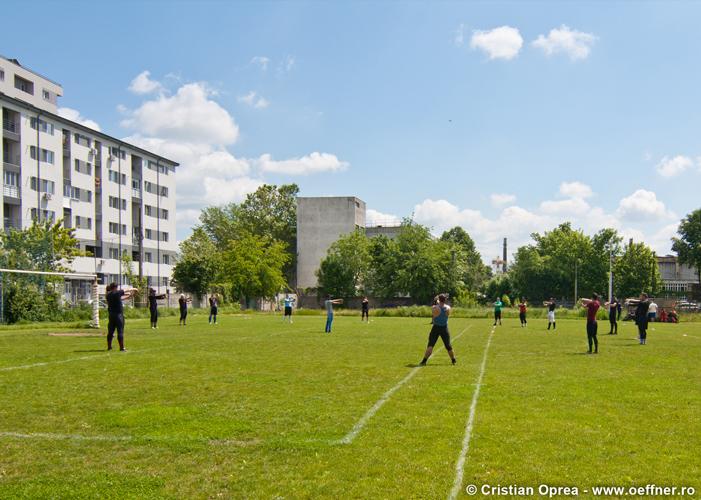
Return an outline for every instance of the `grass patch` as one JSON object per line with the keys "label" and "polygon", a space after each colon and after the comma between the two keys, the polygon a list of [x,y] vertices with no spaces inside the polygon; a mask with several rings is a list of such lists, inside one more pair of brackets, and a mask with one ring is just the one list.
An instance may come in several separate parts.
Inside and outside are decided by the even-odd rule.
{"label": "grass patch", "polygon": [[[451,329],[459,362],[454,368],[440,346],[427,366],[396,391],[348,446],[336,444],[379,398],[406,376],[421,358],[430,326],[425,318],[374,316],[368,325],[356,317],[338,315],[331,335],[323,334],[324,317],[296,315],[290,325],[277,315],[220,315],[220,325],[208,326],[206,314],[193,315],[183,328],[174,317],[163,316],[156,331],[143,319],[127,319],[127,353],[105,352],[105,338],[48,336],[61,328],[0,328],[0,498],[321,498],[445,498],[452,486],[470,404],[492,321],[479,318],[452,318]],[[586,356],[585,322],[558,318],[557,332],[546,331],[546,321],[532,318],[527,329],[509,318],[493,333],[465,473],[465,484],[570,485],[583,489],[600,484],[693,486],[700,492],[701,442],[701,375],[696,367],[701,356],[701,324],[654,324],[645,347],[637,345],[634,324],[621,324],[619,336],[600,335],[600,355]]]}

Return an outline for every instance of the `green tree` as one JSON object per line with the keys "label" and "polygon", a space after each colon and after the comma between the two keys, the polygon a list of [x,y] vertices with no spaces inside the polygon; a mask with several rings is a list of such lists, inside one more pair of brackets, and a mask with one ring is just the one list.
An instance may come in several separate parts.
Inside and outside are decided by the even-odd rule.
{"label": "green tree", "polygon": [[200,215],[200,226],[220,251],[227,251],[231,241],[241,237],[245,233],[278,241],[284,244],[285,251],[288,255],[284,270],[288,281],[293,281],[296,263],[296,238],[297,234],[296,217],[296,199],[299,189],[296,184],[288,184],[280,186],[266,184],[261,186],[254,192],[249,194],[241,204],[232,203],[221,207],[206,207]]}
{"label": "green tree", "polygon": [[614,266],[615,286],[616,293],[620,298],[637,297],[641,292],[645,292],[652,296],[656,295],[661,290],[661,282],[657,260],[655,253],[643,243],[633,243],[625,246],[623,253],[616,261]]}
{"label": "green tree", "polygon": [[370,262],[368,272],[366,287],[370,293],[377,297],[386,298],[392,298],[397,296],[400,290],[396,277],[400,269],[401,259],[399,253],[399,249],[395,240],[388,238],[383,235],[370,238],[368,251]]}
{"label": "green tree", "polygon": [[[61,221],[54,223],[48,221],[39,223],[35,221],[31,226],[23,230],[12,230],[0,234],[0,267],[21,270],[53,272],[70,272],[69,266],[74,258],[85,254],[79,248],[77,240],[74,236],[74,230],[64,228]],[[61,296],[63,288],[63,278],[54,276],[11,274],[5,274],[3,278],[4,296],[5,301],[4,308],[6,321],[13,323],[21,320],[35,321],[59,320],[62,311]]]}
{"label": "green tree", "polygon": [[[506,273],[507,274],[499,274],[492,277],[489,281],[485,283],[483,290],[484,298],[487,304],[491,304],[497,298],[502,298],[506,296],[511,296],[513,293],[513,285],[511,281],[510,274]],[[509,304],[512,302],[509,299]]]}
{"label": "green tree", "polygon": [[229,247],[224,253],[221,280],[228,285],[234,298],[246,301],[257,298],[272,298],[275,294],[289,287],[282,270],[289,260],[289,255],[286,251],[284,243],[266,236],[262,237],[246,232],[242,232],[234,239],[229,242]]}
{"label": "green tree", "polygon": [[221,269],[221,255],[212,239],[204,229],[200,227],[194,230],[191,236],[180,244],[180,253],[173,271],[173,278],[178,288],[193,294],[199,299],[210,290],[210,286],[215,282],[218,270]]}
{"label": "green tree", "polygon": [[128,252],[124,252],[121,257],[123,274],[126,278],[128,283],[133,287],[137,289],[137,291],[134,295],[134,302],[136,306],[144,306],[148,295],[147,288],[148,279],[145,277],[139,277],[139,274],[133,269],[133,260],[131,256]]}
{"label": "green tree", "polygon": [[356,296],[363,291],[367,285],[371,261],[370,254],[370,240],[361,229],[343,236],[331,245],[317,272],[319,287],[322,293],[334,296],[347,298]]}
{"label": "green tree", "polygon": [[466,288],[473,291],[479,289],[486,281],[490,276],[490,268],[483,263],[481,255],[476,249],[474,242],[467,232],[462,228],[458,226],[442,233],[441,240],[451,242],[458,246],[457,260],[464,269],[461,274],[460,278]]}
{"label": "green tree", "polygon": [[680,263],[686,264],[692,267],[696,268],[700,283],[701,281],[701,209],[697,209],[686,216],[680,223],[678,230],[679,237],[672,238],[673,243],[672,250],[676,252]]}

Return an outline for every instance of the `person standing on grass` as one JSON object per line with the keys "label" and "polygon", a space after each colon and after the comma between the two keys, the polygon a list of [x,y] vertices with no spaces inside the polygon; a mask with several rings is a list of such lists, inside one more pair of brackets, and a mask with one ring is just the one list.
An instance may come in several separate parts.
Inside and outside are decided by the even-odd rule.
{"label": "person standing on grass", "polygon": [[527,321],[526,317],[527,309],[527,304],[526,300],[522,299],[521,298],[521,302],[518,304],[519,310],[519,316],[521,324],[521,328],[527,326]]}
{"label": "person standing on grass", "polygon": [[638,301],[631,301],[634,303],[638,302],[635,314],[635,320],[639,333],[639,341],[640,345],[646,345],[646,340],[648,324],[650,302],[646,293],[642,293]]}
{"label": "person standing on grass", "polygon": [[210,310],[209,320],[209,324],[217,324],[217,320],[218,308],[219,302],[218,297],[215,293],[214,295],[210,296],[209,300]]}
{"label": "person standing on grass", "polygon": [[553,332],[556,328],[556,322],[555,315],[556,303],[555,299],[551,297],[549,301],[546,301],[542,304],[547,307],[548,329],[549,331],[552,324]]}
{"label": "person standing on grass", "polygon": [[158,305],[157,300],[166,298],[165,294],[156,295],[155,289],[151,288],[149,290],[148,302],[149,304],[150,316],[151,328],[154,329],[158,328],[157,324],[158,318]]}
{"label": "person standing on grass", "polygon": [[597,334],[598,326],[596,318],[597,311],[600,307],[599,297],[598,294],[594,293],[591,299],[582,299],[582,303],[583,307],[587,308],[587,324],[586,326],[589,349],[587,353],[592,354],[592,344],[594,348],[593,354],[598,354],[598,341]]}
{"label": "person standing on grass", "polygon": [[115,331],[116,329],[120,351],[126,351],[124,344],[124,332],[125,322],[123,312],[123,301],[133,297],[137,290],[133,289],[126,292],[123,290],[119,290],[116,283],[110,283],[106,289],[106,299],[108,310],[108,322],[107,349],[112,351],[112,343]]}
{"label": "person standing on grass", "polygon": [[609,313],[610,331],[607,335],[617,335],[617,317],[619,305],[620,305],[617,299],[613,297],[611,302],[607,302],[605,305],[608,307]]}
{"label": "person standing on grass", "polygon": [[439,337],[441,338],[453,365],[457,364],[451,343],[448,327],[448,322],[451,309],[446,303],[446,295],[440,294],[434,300],[434,304],[432,308],[432,328],[429,334],[428,345],[422,360],[419,366],[425,366]]}
{"label": "person standing on grass", "polygon": [[499,297],[497,297],[496,300],[493,305],[494,305],[494,326],[497,326],[497,320],[500,326],[502,324],[501,320],[503,303]]}
{"label": "person standing on grass", "polygon": [[344,299],[332,299],[330,295],[327,295],[324,303],[327,313],[327,318],[326,322],[325,333],[331,333],[331,329],[334,315],[333,310],[333,304],[342,304]]}
{"label": "person standing on grass", "polygon": [[657,318],[657,309],[658,307],[654,300],[650,300],[649,304],[648,313],[648,321],[651,322],[656,322]]}
{"label": "person standing on grass", "polygon": [[188,310],[188,303],[192,302],[192,299],[189,297],[185,297],[185,295],[181,294],[178,300],[179,306],[180,316],[179,325],[186,326],[186,321]]}
{"label": "person standing on grass", "polygon": [[364,297],[361,303],[361,320],[362,322],[364,318],[368,323],[369,321],[369,301],[367,297]]}
{"label": "person standing on grass", "polygon": [[292,323],[292,313],[293,305],[295,301],[288,293],[283,300],[284,306],[284,312],[283,321],[289,318],[289,323]]}

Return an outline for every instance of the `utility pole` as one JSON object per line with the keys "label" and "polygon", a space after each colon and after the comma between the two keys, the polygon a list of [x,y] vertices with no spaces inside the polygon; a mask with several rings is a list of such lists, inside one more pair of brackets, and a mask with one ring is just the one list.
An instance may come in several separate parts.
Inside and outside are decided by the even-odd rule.
{"label": "utility pole", "polygon": [[576,259],[575,262],[575,274],[574,295],[574,304],[576,307],[578,296],[578,259]]}

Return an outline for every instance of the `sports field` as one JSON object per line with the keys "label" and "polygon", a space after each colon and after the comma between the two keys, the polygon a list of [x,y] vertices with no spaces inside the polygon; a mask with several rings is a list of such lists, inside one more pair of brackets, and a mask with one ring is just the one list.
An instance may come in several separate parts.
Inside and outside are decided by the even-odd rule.
{"label": "sports field", "polygon": [[600,355],[587,355],[584,321],[559,321],[556,333],[546,331],[546,320],[534,320],[524,329],[512,318],[493,331],[491,321],[453,318],[450,326],[459,363],[452,367],[440,342],[427,367],[419,367],[429,328],[428,319],[376,318],[368,325],[353,317],[336,317],[333,334],[323,334],[324,316],[296,317],[293,325],[267,315],[221,316],[218,326],[209,326],[203,316],[194,316],[187,327],[179,327],[175,317],[160,318],[160,329],[151,331],[146,320],[127,320],[126,353],[106,352],[104,337],[51,336],[64,330],[0,330],[0,498],[98,498],[434,498],[465,497],[466,485],[571,486],[586,498],[597,485],[694,487],[701,494],[701,324],[654,325],[646,346],[638,346],[634,325],[622,322],[619,336],[606,336],[608,324],[600,323]]}

